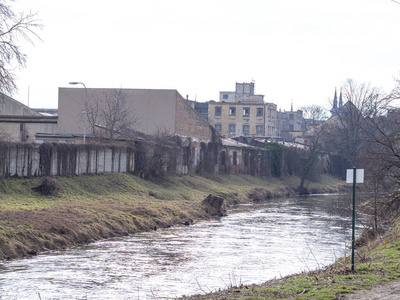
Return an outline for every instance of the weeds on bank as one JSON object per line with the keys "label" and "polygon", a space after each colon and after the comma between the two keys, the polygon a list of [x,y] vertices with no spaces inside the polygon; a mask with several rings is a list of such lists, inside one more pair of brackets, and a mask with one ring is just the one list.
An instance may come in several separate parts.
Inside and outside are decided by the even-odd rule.
{"label": "weeds on bank", "polygon": [[362,249],[356,250],[355,271],[351,273],[349,258],[345,267],[343,258],[339,259],[333,264],[318,270],[289,276],[279,279],[271,280],[260,285],[251,285],[236,287],[231,287],[225,291],[221,291],[204,295],[198,295],[182,298],[191,300],[210,299],[302,299],[338,299],[338,295],[352,292],[356,290],[361,290],[370,289],[376,285],[384,282],[396,279],[400,277],[400,239],[399,234],[395,233],[388,244],[378,246],[380,241],[376,240],[371,242]]}
{"label": "weeds on bank", "polygon": [[[210,193],[224,198],[231,204],[251,201],[250,191],[259,189],[261,195],[272,193],[276,196],[284,196],[298,184],[298,177],[268,178],[261,178],[243,175],[220,175],[208,178],[195,175],[179,176],[164,179],[156,183],[128,174],[103,174],[65,177],[53,177],[57,184],[56,192],[46,196],[32,189],[41,185],[41,178],[12,178],[0,180],[0,258],[4,259],[33,254],[49,249],[56,249],[118,235],[124,235],[146,230],[152,230],[181,223],[189,223],[194,219],[205,218],[206,214],[200,203]],[[337,180],[332,185],[343,183]]]}

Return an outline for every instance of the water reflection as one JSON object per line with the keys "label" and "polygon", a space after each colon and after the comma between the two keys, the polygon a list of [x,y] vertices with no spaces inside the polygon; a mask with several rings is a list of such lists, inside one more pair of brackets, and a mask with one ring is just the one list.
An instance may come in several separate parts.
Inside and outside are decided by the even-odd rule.
{"label": "water reflection", "polygon": [[34,258],[8,262],[0,267],[0,299],[38,299],[38,291],[43,299],[156,299],[174,299],[179,296],[213,291],[234,284],[260,283],[269,279],[322,266],[333,262],[335,258],[342,255],[345,241],[349,242],[351,235],[351,222],[350,215],[343,215],[344,209],[349,204],[338,196],[319,196],[272,200],[263,204],[239,206],[230,212],[228,216],[221,219],[198,223],[192,226],[177,227],[99,242],[83,247],[40,255]]}

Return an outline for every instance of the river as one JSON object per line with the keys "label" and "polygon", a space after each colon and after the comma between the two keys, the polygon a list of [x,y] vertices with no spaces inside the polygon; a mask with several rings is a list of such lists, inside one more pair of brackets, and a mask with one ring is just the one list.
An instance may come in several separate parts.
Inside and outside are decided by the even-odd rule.
{"label": "river", "polygon": [[43,299],[174,299],[181,296],[206,293],[234,285],[260,283],[273,278],[303,271],[311,270],[331,263],[343,254],[345,242],[351,243],[351,215],[347,209],[350,205],[349,201],[337,195],[316,195],[283,199],[274,199],[262,204],[242,205],[230,210],[227,216],[217,220],[202,221],[190,226],[179,226],[102,241],[61,251],[53,251],[29,258],[0,263],[0,299]]}

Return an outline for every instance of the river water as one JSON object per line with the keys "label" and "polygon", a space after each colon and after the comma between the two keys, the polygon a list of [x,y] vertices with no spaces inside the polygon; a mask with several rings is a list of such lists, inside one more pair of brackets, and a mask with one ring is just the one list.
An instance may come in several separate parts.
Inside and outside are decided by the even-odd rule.
{"label": "river water", "polygon": [[65,250],[46,253],[30,258],[0,263],[0,299],[173,299],[185,295],[201,294],[226,288],[233,285],[260,283],[272,278],[314,269],[331,263],[343,254],[345,242],[351,243],[351,215],[346,208],[351,204],[338,195],[319,195],[284,199],[274,199],[262,204],[239,206],[229,212],[228,216],[218,220],[202,221],[190,226],[180,226],[98,242],[88,245]]}

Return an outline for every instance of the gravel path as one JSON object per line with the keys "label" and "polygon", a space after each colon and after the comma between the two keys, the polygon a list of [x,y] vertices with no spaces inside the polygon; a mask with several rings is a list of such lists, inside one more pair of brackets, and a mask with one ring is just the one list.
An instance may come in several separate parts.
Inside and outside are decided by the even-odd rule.
{"label": "gravel path", "polygon": [[374,300],[400,300],[400,280],[396,280],[377,286],[370,290],[360,290],[353,293],[343,295],[338,299],[345,300],[359,300],[363,299]]}

